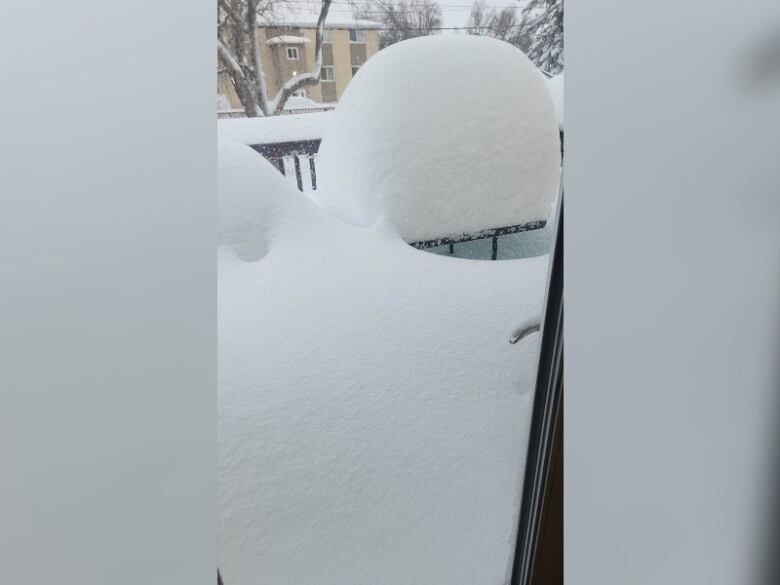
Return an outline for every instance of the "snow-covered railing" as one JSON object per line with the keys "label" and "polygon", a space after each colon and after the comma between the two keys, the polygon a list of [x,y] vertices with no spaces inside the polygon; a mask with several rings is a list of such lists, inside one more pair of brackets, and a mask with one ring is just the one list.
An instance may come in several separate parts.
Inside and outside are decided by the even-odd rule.
{"label": "snow-covered railing", "polygon": [[241,118],[246,116],[245,112],[243,108],[234,108],[230,109],[217,110],[217,119],[232,118]]}
{"label": "snow-covered railing", "polygon": [[305,108],[299,107],[288,109],[283,110],[279,115],[293,115],[307,113],[311,113],[326,112],[331,111],[335,108],[332,106],[318,106],[314,107],[309,107]]}
{"label": "snow-covered railing", "polygon": [[[335,106],[326,106],[309,107],[300,107],[285,109],[278,114],[284,116],[311,113],[315,113],[328,112],[333,110]],[[217,119],[232,118],[242,118],[247,117],[244,108],[232,108],[232,109],[217,110]]]}
{"label": "snow-covered railing", "polygon": [[315,160],[320,145],[321,139],[308,140],[249,145],[255,150],[262,155],[270,162],[284,175],[294,182],[299,190],[304,192],[317,190],[316,165]]}
{"label": "snow-covered railing", "polygon": [[[466,233],[453,237],[430,240],[409,242],[412,247],[437,253],[492,260],[517,256],[517,235],[546,228],[546,221],[541,220],[521,225],[504,226],[472,233]],[[302,192],[317,191],[317,156],[322,139],[310,139],[249,145],[270,162]],[[539,254],[546,250],[545,241],[548,233],[540,231],[538,236],[531,239],[535,241],[530,247],[526,241],[523,246],[524,252],[536,250]],[[506,248],[506,252],[502,254],[498,247],[502,241],[501,248]],[[489,241],[490,247],[486,248]]]}
{"label": "snow-covered railing", "polygon": [[463,234],[459,235],[461,236],[414,242],[410,242],[410,245],[416,248],[425,250],[426,249],[441,248],[447,246],[449,255],[454,255],[455,250],[454,245],[459,244],[483,240],[491,240],[491,245],[490,260],[498,260],[498,249],[499,238],[528,231],[543,229],[547,223],[545,220],[541,220],[521,225],[516,225],[491,229],[482,230],[474,233]]}

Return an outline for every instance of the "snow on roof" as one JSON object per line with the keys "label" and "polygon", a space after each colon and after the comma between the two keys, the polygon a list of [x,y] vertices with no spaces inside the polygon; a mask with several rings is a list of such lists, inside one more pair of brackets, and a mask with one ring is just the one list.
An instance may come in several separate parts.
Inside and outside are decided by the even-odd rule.
{"label": "snow on roof", "polygon": [[[258,17],[258,24],[265,26],[298,27],[303,28],[315,28],[318,21],[321,6],[319,2],[303,2],[293,4],[293,3],[279,5],[272,16]],[[330,5],[324,28],[333,29],[343,28],[352,29],[378,29],[382,27],[381,23],[375,21],[355,18],[351,7]]]}
{"label": "snow on roof", "polygon": [[308,43],[311,41],[305,37],[299,36],[286,35],[282,35],[271,38],[265,43],[269,45],[288,44],[299,44]]}
{"label": "snow on roof", "polygon": [[315,112],[317,113],[297,114],[252,118],[221,119],[217,121],[219,138],[250,145],[322,139],[324,123],[332,116],[332,112]]}
{"label": "snow on roof", "polygon": [[[370,30],[379,29],[383,26],[379,22],[361,19],[340,19],[334,20],[327,18],[325,25],[325,29],[365,29]],[[305,28],[315,28],[317,20],[275,20],[272,26],[281,26]]]}

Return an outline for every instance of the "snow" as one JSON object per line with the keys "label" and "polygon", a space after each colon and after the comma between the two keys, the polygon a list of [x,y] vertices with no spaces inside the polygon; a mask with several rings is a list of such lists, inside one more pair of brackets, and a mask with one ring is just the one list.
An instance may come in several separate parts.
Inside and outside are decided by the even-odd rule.
{"label": "snow", "polygon": [[563,128],[564,105],[563,104],[564,80],[563,73],[562,73],[547,80],[547,87],[554,103],[556,114],[558,118],[560,127]]}
{"label": "snow", "polygon": [[314,101],[308,98],[301,96],[291,96],[287,101],[284,106],[284,110],[308,109],[322,107],[321,105]]}
{"label": "snow", "polygon": [[305,37],[297,36],[286,35],[282,35],[271,38],[265,43],[269,45],[286,44],[301,44],[308,43],[311,41]]}
{"label": "snow", "polygon": [[508,340],[517,327],[541,311],[548,257],[492,262],[448,258],[416,250],[381,225],[362,230],[335,218],[293,188],[266,161],[244,145],[219,142],[220,247],[219,252],[218,521],[219,567],[225,583],[319,584],[462,585],[507,583],[510,575],[533,396],[539,337],[536,333],[512,346]]}
{"label": "snow", "polygon": [[249,145],[310,140],[318,140],[322,138],[325,124],[333,112],[316,112],[312,113],[254,118],[218,119],[218,136],[222,139],[238,142]]}
{"label": "snow", "polygon": [[[283,175],[268,162],[249,147],[235,142],[220,141],[218,145],[220,161],[218,167],[218,178],[219,190],[218,237],[219,245],[233,245],[243,258],[259,259],[265,254],[274,220],[283,210],[295,205],[297,190],[292,197],[287,193],[289,186]],[[241,169],[238,173],[233,169]]]}
{"label": "snow", "polygon": [[492,38],[464,35],[421,37],[395,44],[372,57],[346,89],[335,112],[326,123],[318,160],[319,199],[332,212],[355,226],[366,227],[379,222],[394,227],[406,241],[426,240],[547,219],[557,189],[560,171],[560,144],[554,107],[540,74],[518,48]]}

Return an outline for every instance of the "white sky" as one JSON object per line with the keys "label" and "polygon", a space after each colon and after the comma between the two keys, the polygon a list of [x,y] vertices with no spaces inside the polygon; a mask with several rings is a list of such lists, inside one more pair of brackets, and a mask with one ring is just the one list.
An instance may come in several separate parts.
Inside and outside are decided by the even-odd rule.
{"label": "white sky", "polygon": [[[439,0],[438,2],[442,10],[443,27],[458,27],[465,26],[474,0]],[[489,6],[501,8],[509,6],[516,6],[519,13],[525,4],[525,0],[487,0],[487,5]]]}
{"label": "white sky", "polygon": [[[438,0],[442,13],[443,27],[465,27],[474,0]],[[314,21],[319,11],[320,3],[316,0],[292,0],[288,3],[297,13],[310,12]],[[351,14],[352,10],[347,0],[333,0],[329,15],[331,21],[339,20],[339,15]],[[516,6],[519,12],[525,4],[526,0],[487,0],[486,5],[499,8],[510,6]],[[367,0],[350,0],[358,6],[367,4]],[[416,0],[406,0],[414,4]]]}

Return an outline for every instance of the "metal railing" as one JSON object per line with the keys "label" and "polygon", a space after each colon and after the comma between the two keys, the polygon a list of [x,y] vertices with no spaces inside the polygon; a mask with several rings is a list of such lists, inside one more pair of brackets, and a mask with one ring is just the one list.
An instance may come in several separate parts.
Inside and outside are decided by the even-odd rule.
{"label": "metal railing", "polygon": [[[317,107],[295,108],[282,110],[279,115],[292,115],[310,113],[326,112],[334,110],[336,106],[315,106]],[[217,110],[217,119],[232,118],[242,118],[247,117],[244,108],[230,108],[230,109]]]}
{"label": "metal railing", "polygon": [[[321,139],[305,140],[249,145],[264,157],[295,184],[300,192],[317,191],[317,173],[316,162]],[[410,245],[418,249],[442,252],[446,251],[449,255],[455,255],[456,246],[480,241],[489,240],[491,244],[489,259],[497,261],[499,254],[499,243],[512,235],[544,228],[547,222],[542,220],[519,225],[505,226],[446,238],[409,242]],[[470,257],[488,260],[488,252],[480,250],[478,254]]]}
{"label": "metal railing", "polygon": [[317,190],[316,158],[321,139],[299,141],[249,145],[255,150],[266,158],[284,175],[295,181],[297,187],[301,192]]}

